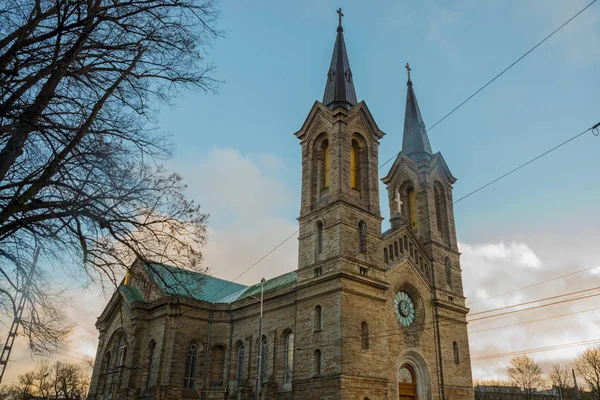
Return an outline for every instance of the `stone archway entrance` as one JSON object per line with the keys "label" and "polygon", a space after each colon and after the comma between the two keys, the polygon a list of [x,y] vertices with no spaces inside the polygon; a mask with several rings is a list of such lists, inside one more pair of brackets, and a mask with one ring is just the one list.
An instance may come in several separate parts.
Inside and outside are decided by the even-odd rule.
{"label": "stone archway entrance", "polygon": [[417,384],[416,375],[412,367],[406,364],[403,364],[398,371],[398,386],[399,400],[418,400],[417,395]]}

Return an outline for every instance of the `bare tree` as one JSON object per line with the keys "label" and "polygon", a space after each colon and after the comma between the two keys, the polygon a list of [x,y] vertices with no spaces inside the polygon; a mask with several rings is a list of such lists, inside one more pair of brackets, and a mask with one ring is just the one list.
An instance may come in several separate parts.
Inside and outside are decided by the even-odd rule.
{"label": "bare tree", "polygon": [[591,391],[595,399],[600,400],[600,347],[590,347],[577,357],[574,363],[577,374],[582,377],[588,387]]}
{"label": "bare tree", "polygon": [[18,376],[18,382],[12,385],[0,387],[0,400],[28,400],[32,397],[37,397],[50,400],[57,399],[72,400],[85,398],[88,388],[90,379],[79,365],[68,363],[62,363],[58,362],[52,366],[46,362],[39,362],[34,370]]}
{"label": "bare tree", "polygon": [[35,275],[25,328],[34,352],[47,350],[65,336],[64,319],[42,278],[72,271],[60,270],[72,260],[93,280],[104,276],[117,285],[124,270],[136,259],[179,263],[189,268],[200,269],[201,255],[199,248],[204,242],[206,217],[195,203],[184,196],[185,187],[179,175],[168,172],[159,164],[172,153],[168,137],[156,129],[154,109],[157,101],[168,101],[182,88],[194,88],[206,91],[214,90],[213,67],[204,62],[203,54],[220,34],[215,25],[218,14],[214,0],[84,0],[5,0],[0,5],[0,256],[0,304],[5,315],[16,310],[16,293],[23,293],[34,248],[42,246],[47,269]]}
{"label": "bare tree", "polygon": [[523,389],[526,399],[530,400],[533,392],[543,381],[541,374],[542,374],[542,369],[534,360],[526,355],[521,355],[519,356],[514,356],[510,361],[510,365],[507,369],[507,372],[510,379]]}
{"label": "bare tree", "polygon": [[565,393],[566,389],[571,388],[573,384],[570,367],[566,365],[552,364],[549,376],[552,385],[557,387],[561,396],[561,400],[565,398]]}

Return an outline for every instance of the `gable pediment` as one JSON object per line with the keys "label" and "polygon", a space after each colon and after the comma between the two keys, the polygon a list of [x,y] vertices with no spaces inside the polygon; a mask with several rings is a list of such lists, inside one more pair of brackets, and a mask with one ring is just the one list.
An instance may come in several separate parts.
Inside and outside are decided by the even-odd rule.
{"label": "gable pediment", "polygon": [[330,129],[334,121],[333,112],[319,101],[315,101],[315,102],[303,124],[301,129],[295,133],[295,136],[303,142],[309,140],[322,131],[326,131]]}

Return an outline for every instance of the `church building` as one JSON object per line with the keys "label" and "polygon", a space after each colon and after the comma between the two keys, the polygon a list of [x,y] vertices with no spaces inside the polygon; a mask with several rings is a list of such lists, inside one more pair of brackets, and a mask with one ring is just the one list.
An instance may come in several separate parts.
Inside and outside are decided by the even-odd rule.
{"label": "church building", "polygon": [[[315,101],[305,121],[295,135],[301,146],[302,172],[298,264],[294,271],[248,286],[185,270],[185,265],[176,266],[137,261],[98,319],[99,341],[88,399],[92,400],[167,399],[227,399],[436,400],[473,400],[472,380],[465,305],[453,210],[452,186],[456,180],[440,152],[432,152],[407,63],[408,77],[402,149],[382,181],[386,185],[391,228],[382,232],[377,152],[384,135],[364,101],[358,101],[345,45],[340,11],[340,19],[322,101]],[[400,131],[384,142],[388,147],[400,142]],[[261,290],[264,294],[260,336]]]}

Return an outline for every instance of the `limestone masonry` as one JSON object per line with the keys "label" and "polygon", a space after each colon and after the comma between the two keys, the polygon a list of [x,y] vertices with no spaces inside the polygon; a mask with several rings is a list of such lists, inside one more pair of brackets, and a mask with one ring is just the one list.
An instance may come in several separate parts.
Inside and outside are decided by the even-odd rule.
{"label": "limestone masonry", "polygon": [[296,134],[302,149],[302,186],[299,222],[299,254],[297,270],[264,282],[264,316],[260,341],[258,336],[261,284],[249,287],[167,265],[137,261],[96,322],[100,337],[88,399],[254,399],[257,375],[262,399],[425,400],[460,400],[473,398],[465,303],[453,211],[452,186],[455,180],[441,154],[432,151],[409,75],[402,149],[383,181],[388,191],[391,229],[382,232],[382,217],[379,205],[378,146],[385,133],[379,129],[365,102],[358,102],[344,42],[341,14],[323,101],[315,102],[302,127]]}

